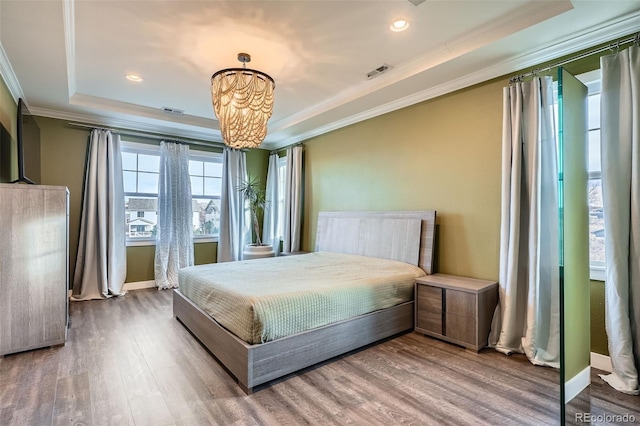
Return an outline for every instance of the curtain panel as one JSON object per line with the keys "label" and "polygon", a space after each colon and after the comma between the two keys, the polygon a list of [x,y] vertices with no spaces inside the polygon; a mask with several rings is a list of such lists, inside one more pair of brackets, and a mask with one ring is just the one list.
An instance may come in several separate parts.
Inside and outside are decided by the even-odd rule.
{"label": "curtain panel", "polygon": [[182,144],[164,142],[160,143],[160,163],[158,193],[158,220],[157,224],[154,268],[156,285],[159,289],[178,288],[178,271],[182,268],[194,265],[192,198],[189,171],[189,146]]}
{"label": "curtain panel", "polygon": [[120,147],[120,136],[108,130],[94,129],[90,133],[89,150],[85,177],[80,235],[71,300],[75,301],[107,298],[124,294],[122,290],[126,276],[126,233],[122,162]]}
{"label": "curtain panel", "polygon": [[279,207],[278,176],[278,163],[279,157],[276,152],[272,152],[269,157],[266,187],[266,196],[267,206],[264,213],[263,228],[263,243],[272,245],[275,256],[278,256],[280,249],[280,244],[281,236],[278,232],[278,226],[279,218],[281,213]]}
{"label": "curtain panel", "polygon": [[519,82],[503,90],[502,196],[499,289],[500,301],[494,317],[489,344],[504,353],[524,352],[533,364],[559,367],[560,332],[559,327],[559,227],[557,177],[557,155],[553,109],[552,77],[536,78],[529,82]]}
{"label": "curtain panel", "polygon": [[301,247],[302,198],[303,194],[302,179],[303,147],[299,145],[292,147],[286,149],[286,159],[285,198],[284,225],[283,248],[284,253],[300,251]]}
{"label": "curtain panel", "polygon": [[223,172],[221,194],[220,228],[217,255],[217,262],[241,260],[244,247],[251,242],[249,210],[245,207],[245,203],[237,189],[241,183],[247,181],[246,155],[244,151],[225,147],[223,154]]}
{"label": "curtain panel", "polygon": [[606,272],[605,283],[605,326],[608,338],[608,345],[612,366],[612,374],[600,376],[617,390],[636,395],[640,394],[638,372],[640,368],[640,47],[636,45],[615,54],[601,57],[602,86],[601,97],[601,148],[603,204],[604,208]]}

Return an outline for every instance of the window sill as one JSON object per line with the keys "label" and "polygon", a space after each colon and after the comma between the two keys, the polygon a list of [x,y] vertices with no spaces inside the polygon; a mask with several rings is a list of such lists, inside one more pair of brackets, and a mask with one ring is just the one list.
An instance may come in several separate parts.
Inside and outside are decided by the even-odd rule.
{"label": "window sill", "polygon": [[599,268],[591,267],[590,270],[590,279],[593,281],[600,281],[604,282],[605,281],[606,273],[604,268]]}
{"label": "window sill", "polygon": [[128,240],[126,241],[126,245],[127,247],[136,246],[155,246],[155,238],[153,239],[144,239]]}

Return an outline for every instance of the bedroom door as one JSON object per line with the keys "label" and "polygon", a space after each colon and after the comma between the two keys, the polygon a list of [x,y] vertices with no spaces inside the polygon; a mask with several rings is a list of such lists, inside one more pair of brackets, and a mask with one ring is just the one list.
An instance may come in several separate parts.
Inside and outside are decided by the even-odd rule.
{"label": "bedroom door", "polygon": [[562,423],[573,423],[578,413],[590,412],[589,395],[590,373],[590,291],[589,268],[589,238],[587,192],[588,174],[588,150],[587,102],[588,90],[586,86],[563,68],[558,68],[558,124],[560,239],[560,332],[561,339],[560,352],[561,401]]}

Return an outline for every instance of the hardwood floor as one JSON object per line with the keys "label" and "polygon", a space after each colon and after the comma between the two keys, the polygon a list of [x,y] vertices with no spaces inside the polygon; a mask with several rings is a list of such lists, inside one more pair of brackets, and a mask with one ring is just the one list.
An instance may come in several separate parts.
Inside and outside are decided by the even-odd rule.
{"label": "hardwood floor", "polygon": [[[259,388],[252,396],[245,395],[230,376],[178,321],[172,317],[170,291],[141,290],[129,292],[125,297],[110,300],[71,303],[71,322],[67,345],[12,355],[0,359],[0,425],[174,425],[288,425],[311,424],[393,425],[397,424],[436,425],[538,425],[559,423],[558,374],[552,369],[532,366],[523,356],[505,356],[491,350],[476,353],[414,333],[409,333],[325,363]],[[632,414],[640,422],[640,399],[613,391],[594,373],[590,396],[592,415]]]}

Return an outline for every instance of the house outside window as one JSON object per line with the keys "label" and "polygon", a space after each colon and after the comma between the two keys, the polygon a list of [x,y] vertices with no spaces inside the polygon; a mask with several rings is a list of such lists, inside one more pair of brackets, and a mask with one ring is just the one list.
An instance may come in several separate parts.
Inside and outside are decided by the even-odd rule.
{"label": "house outside window", "polygon": [[[125,214],[127,245],[147,245],[155,243],[158,216],[157,205],[160,153],[160,146],[123,141],[121,148],[122,154],[125,202]],[[217,241],[220,223],[220,203],[222,172],[222,154],[197,150],[190,147],[189,170],[192,192],[192,203],[194,242]]]}

